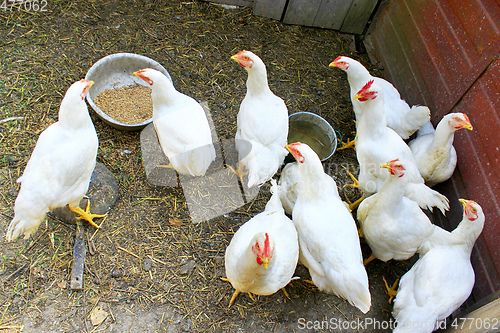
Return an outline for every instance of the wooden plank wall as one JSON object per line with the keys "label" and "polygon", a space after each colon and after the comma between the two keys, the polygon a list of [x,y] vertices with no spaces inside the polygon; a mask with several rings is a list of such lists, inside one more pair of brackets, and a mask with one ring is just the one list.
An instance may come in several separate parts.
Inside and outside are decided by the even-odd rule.
{"label": "wooden plank wall", "polygon": [[368,22],[377,4],[378,0],[205,0],[207,1],[231,5],[235,5],[252,7],[254,15],[262,16],[278,20],[283,20],[284,23],[291,24],[332,29],[347,33],[361,34],[365,31]]}
{"label": "wooden plank wall", "polygon": [[[332,29],[347,33],[362,34],[365,30],[368,22],[377,4],[377,0],[288,0],[288,2],[283,20],[284,23]],[[255,0],[257,3],[262,2],[271,3],[275,1],[271,0]],[[268,16],[264,12],[262,16]],[[260,13],[255,14],[260,16]]]}
{"label": "wooden plank wall", "polygon": [[202,0],[204,1],[217,3],[222,4],[240,6],[253,7],[254,5],[254,0]]}
{"label": "wooden plank wall", "polygon": [[253,14],[258,16],[262,16],[270,18],[277,20],[281,20],[283,16],[286,6],[287,0],[277,0],[271,1],[255,0],[253,8]]}
{"label": "wooden plank wall", "polygon": [[500,194],[500,3],[495,0],[471,0],[467,1],[453,0],[389,0],[382,3],[365,39],[365,44],[372,60],[379,62],[384,69],[385,77],[394,84],[409,103],[428,105],[432,113],[432,121],[435,125],[446,114],[452,112],[462,112],[468,115],[474,127],[474,131],[457,131],[454,143],[458,156],[457,170],[450,181],[438,185],[435,189],[448,196],[452,207],[446,218],[436,213],[434,222],[451,231],[462,220],[462,207],[456,200],[463,198],[475,200],[482,206],[486,216],[486,223],[482,234],[475,247],[472,257],[476,275],[476,284],[469,303],[473,303],[500,290],[500,206],[498,202]]}

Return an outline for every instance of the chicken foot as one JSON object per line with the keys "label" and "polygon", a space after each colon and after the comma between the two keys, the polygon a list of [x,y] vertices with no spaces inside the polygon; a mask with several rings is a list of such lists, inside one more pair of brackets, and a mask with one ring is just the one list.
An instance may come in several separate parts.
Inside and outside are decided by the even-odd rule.
{"label": "chicken foot", "polygon": [[347,142],[348,143],[341,142],[341,147],[337,148],[338,152],[340,150],[350,149],[349,148],[355,149],[355,147],[356,139],[352,140],[351,141],[348,137]]}
{"label": "chicken foot", "polygon": [[358,179],[346,168],[345,169],[346,171],[349,176],[353,182],[353,184],[346,184],[342,187],[344,187],[358,188],[359,189],[360,187]]}
{"label": "chicken foot", "polygon": [[157,167],[161,168],[165,168],[174,169],[175,170],[171,162],[170,162],[166,165],[158,165]]}
{"label": "chicken foot", "polygon": [[[360,189],[359,182],[358,180],[351,172],[346,169],[346,171],[349,176],[353,181],[353,184],[347,184],[342,187],[347,187],[356,188]],[[359,205],[364,199],[364,197],[362,196],[354,202],[352,203],[347,199],[349,202],[349,207],[351,211],[357,208]]]}
{"label": "chicken foot", "polygon": [[249,173],[248,171],[244,172],[243,169],[244,168],[243,163],[240,162],[237,170],[236,170],[232,167],[230,165],[226,164],[227,169],[228,167],[240,180],[242,185],[243,183],[243,177]]}
{"label": "chicken foot", "polygon": [[391,303],[393,298],[397,295],[397,292],[396,287],[399,281],[399,278],[397,279],[396,280],[392,286],[390,288],[385,278],[384,276],[383,279],[387,292],[390,297],[389,299],[389,303]]}
{"label": "chicken foot", "polygon": [[233,294],[229,303],[228,308],[230,308],[233,304],[235,300],[240,293],[240,291],[236,290],[235,290]]}
{"label": "chicken foot", "polygon": [[87,204],[85,211],[79,207],[73,208],[72,207],[68,205],[69,209],[73,212],[80,215],[77,219],[78,220],[85,220],[91,224],[93,226],[98,229],[100,229],[100,226],[96,224],[93,220],[93,218],[99,218],[104,217],[108,214],[101,215],[95,214],[90,213],[90,199],[89,201],[88,199]]}
{"label": "chicken foot", "polygon": [[376,259],[376,258],[372,253],[368,258],[363,261],[363,265],[365,266],[372,261]]}

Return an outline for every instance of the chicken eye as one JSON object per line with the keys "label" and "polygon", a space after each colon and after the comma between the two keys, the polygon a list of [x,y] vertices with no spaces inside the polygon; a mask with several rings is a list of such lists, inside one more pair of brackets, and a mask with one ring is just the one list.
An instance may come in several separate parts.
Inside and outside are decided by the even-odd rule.
{"label": "chicken eye", "polygon": [[462,119],[457,117],[456,116],[455,121],[459,122],[463,120]]}
{"label": "chicken eye", "polygon": [[473,207],[472,212],[476,213],[478,211],[474,208]]}
{"label": "chicken eye", "polygon": [[250,58],[248,56],[244,56],[244,60],[248,60]]}

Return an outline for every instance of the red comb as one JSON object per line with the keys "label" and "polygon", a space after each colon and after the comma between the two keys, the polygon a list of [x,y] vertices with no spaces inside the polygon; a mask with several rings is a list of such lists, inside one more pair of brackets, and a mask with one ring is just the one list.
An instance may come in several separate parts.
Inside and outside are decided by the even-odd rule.
{"label": "red comb", "polygon": [[265,234],[265,239],[263,253],[264,256],[269,258],[271,253],[270,252],[270,243],[269,236],[266,232]]}
{"label": "red comb", "polygon": [[362,87],[358,93],[359,94],[361,95],[362,94],[368,90],[372,85],[374,82],[374,80],[371,80],[369,81]]}
{"label": "red comb", "polygon": [[342,57],[343,56],[339,56],[332,62],[336,62],[339,61]]}

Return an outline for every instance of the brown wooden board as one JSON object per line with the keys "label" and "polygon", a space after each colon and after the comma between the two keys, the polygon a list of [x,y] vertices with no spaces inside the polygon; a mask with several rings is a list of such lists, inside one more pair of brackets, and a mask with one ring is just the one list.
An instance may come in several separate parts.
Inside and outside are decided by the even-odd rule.
{"label": "brown wooden board", "polygon": [[281,20],[285,7],[287,0],[254,0],[253,13],[254,15],[266,17],[271,18],[277,20]]}
{"label": "brown wooden board", "polygon": [[472,254],[472,259],[476,275],[476,283],[471,300],[475,302],[500,289],[500,222],[500,206],[497,199],[500,194],[500,79],[500,4],[494,0],[459,1],[455,0],[432,1],[418,0],[387,1],[380,8],[365,40],[371,59],[376,59],[385,69],[384,76],[398,88],[403,98],[411,104],[425,104],[431,108],[432,121],[435,125],[445,114],[452,112],[463,112],[469,116],[475,131],[457,131],[454,143],[458,156],[457,169],[451,180],[434,187],[450,199],[451,208],[446,217],[436,212],[433,217],[434,222],[452,231],[462,219],[462,208],[457,198],[473,199],[482,206],[486,216],[485,226]]}
{"label": "brown wooden board", "polygon": [[249,7],[253,7],[254,0],[201,0],[203,1],[216,3],[228,5],[244,6]]}
{"label": "brown wooden board", "polygon": [[336,1],[322,0],[319,6],[319,9],[315,17],[313,22],[313,26],[332,29],[336,30],[340,30],[345,19],[353,2],[352,0],[346,1]]}
{"label": "brown wooden board", "polygon": [[369,20],[377,4],[377,0],[354,0],[351,4],[349,9],[346,15],[340,28],[341,32],[358,34],[362,34],[367,26]]}
{"label": "brown wooden board", "polygon": [[289,0],[287,10],[284,17],[283,22],[287,24],[294,24],[308,26],[313,26],[322,1],[320,0]]}

